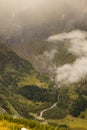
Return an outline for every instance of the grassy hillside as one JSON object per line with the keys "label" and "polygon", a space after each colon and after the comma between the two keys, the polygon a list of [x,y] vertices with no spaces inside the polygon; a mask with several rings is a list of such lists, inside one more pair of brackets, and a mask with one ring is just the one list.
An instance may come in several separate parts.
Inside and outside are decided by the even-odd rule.
{"label": "grassy hillside", "polygon": [[47,104],[45,103],[39,103],[38,101],[36,105],[34,102],[35,101],[29,100],[20,93],[20,89],[25,86],[28,85],[37,85],[39,87],[48,88],[49,81],[47,76],[43,75],[45,76],[40,75],[33,67],[31,63],[23,59],[18,56],[12,51],[6,47],[2,44],[0,44],[0,113],[7,113],[18,116],[30,117],[29,112],[37,112],[40,110],[38,109],[43,109],[43,107]]}
{"label": "grassy hillside", "polygon": [[24,127],[30,130],[58,130],[58,128],[56,127],[51,126],[47,125],[43,124],[45,125],[39,123],[39,122],[36,121],[23,119],[13,118],[11,116],[7,115],[2,115],[4,116],[0,116],[0,129],[3,130],[22,130],[20,129]]}
{"label": "grassy hillside", "polygon": [[24,127],[30,130],[87,130],[87,120],[85,120],[78,118],[74,118],[70,116],[68,116],[62,120],[45,120],[47,121],[44,123],[47,123],[49,124],[45,124],[43,123],[45,122],[40,122],[40,123],[36,121],[30,120],[29,118],[29,120],[21,118],[12,118],[11,116],[7,115],[1,115],[0,118],[0,129],[3,130],[22,130],[20,129]]}
{"label": "grassy hillside", "polygon": [[87,91],[86,80],[84,81],[82,81],[76,84],[66,86],[62,86],[58,91],[59,99],[57,103],[57,106],[56,107],[45,112],[44,112],[43,116],[47,119],[62,119],[68,115],[72,115],[74,117],[79,117],[83,119],[87,119],[86,113],[87,107]]}
{"label": "grassy hillside", "polygon": [[47,120],[49,124],[51,124],[57,126],[63,126],[61,127],[65,126],[69,126],[67,127],[71,129],[69,130],[87,130],[87,120],[79,118],[76,118],[71,116],[67,116],[67,117],[61,120]]}

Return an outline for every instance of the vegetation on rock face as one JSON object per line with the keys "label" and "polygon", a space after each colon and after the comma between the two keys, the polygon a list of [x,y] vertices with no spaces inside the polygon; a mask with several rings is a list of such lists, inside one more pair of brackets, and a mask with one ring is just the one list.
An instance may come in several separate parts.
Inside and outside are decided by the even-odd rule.
{"label": "vegetation on rock face", "polygon": [[63,119],[67,114],[65,110],[61,109],[56,107],[57,108],[54,108],[48,111],[44,112],[43,118],[44,117],[47,119]]}
{"label": "vegetation on rock face", "polygon": [[2,44],[0,44],[0,113],[8,113],[13,115],[17,114],[15,115],[26,117],[32,117],[29,114],[29,112],[35,112],[39,110],[41,108],[43,108],[43,106],[42,104],[38,106],[38,105],[34,103],[34,102],[27,99],[23,96],[22,95],[19,90],[24,86],[27,85],[38,85],[40,87],[48,87],[48,78],[47,81],[44,75],[44,77],[36,71],[35,70],[30,62],[27,61],[23,59],[18,56],[12,51],[6,47]]}
{"label": "vegetation on rock face", "polygon": [[78,117],[82,111],[84,116],[84,117],[82,116],[80,117],[85,118],[84,111],[87,109],[87,99],[86,92],[87,88],[86,85],[85,85],[79,88],[81,89],[77,88],[79,87],[79,84],[75,84],[72,86],[66,86],[61,88],[60,87],[58,91],[59,97],[59,99],[57,103],[57,106],[54,108],[45,112],[44,112],[43,116],[47,119],[62,119],[68,115],[73,115],[71,116]]}
{"label": "vegetation on rock face", "polygon": [[87,107],[87,100],[86,100],[81,96],[79,97],[78,98],[75,102],[74,101],[71,107],[70,114],[77,117],[78,116],[80,115],[81,111],[85,111],[85,110]]}
{"label": "vegetation on rock face", "polygon": [[41,101],[39,102],[46,102],[50,104],[51,103],[53,103],[57,101],[57,91],[54,89],[38,88],[40,87],[32,85],[30,86],[25,86],[20,89],[20,93],[24,96],[30,100],[32,100],[37,102]]}

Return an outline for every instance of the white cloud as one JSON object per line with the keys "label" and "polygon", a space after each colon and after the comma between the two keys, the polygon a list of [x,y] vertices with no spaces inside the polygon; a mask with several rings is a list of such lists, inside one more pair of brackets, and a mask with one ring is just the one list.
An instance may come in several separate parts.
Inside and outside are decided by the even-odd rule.
{"label": "white cloud", "polygon": [[87,39],[86,41],[87,36],[87,32],[79,30],[74,30],[76,31],[72,31],[68,33],[64,32],[66,33],[63,33],[55,35],[49,37],[48,40],[50,42],[55,42],[62,41],[66,40],[71,43],[68,51],[75,55],[79,56],[83,56],[87,55]]}
{"label": "white cloud", "polygon": [[46,51],[44,51],[43,55],[49,59],[52,60],[54,57],[56,53],[57,53],[59,52],[55,49],[52,49],[50,52]]}
{"label": "white cloud", "polygon": [[80,60],[80,58],[76,60],[73,64],[66,64],[61,67],[57,68],[56,73],[56,80],[57,82],[70,83],[74,83],[80,81],[80,80],[85,78],[86,75],[87,77],[87,58],[86,57],[82,57]]}
{"label": "white cloud", "polygon": [[67,63],[64,65],[56,69],[56,80],[57,82],[68,83],[74,83],[79,81],[87,76],[87,32],[79,30],[74,30],[74,31],[67,33],[62,33],[57,35],[51,36],[48,38],[48,41],[56,42],[61,41],[65,41],[66,39],[68,43],[69,41],[69,45],[70,43],[68,50],[66,51],[73,53],[71,54],[76,55],[79,57],[71,64],[67,64]]}
{"label": "white cloud", "polygon": [[59,40],[60,41],[68,40],[79,39],[85,39],[83,38],[87,37],[87,32],[79,30],[75,30],[73,31],[72,31],[68,33],[67,32],[63,33],[62,33],[48,37],[48,41],[50,41],[54,42]]}

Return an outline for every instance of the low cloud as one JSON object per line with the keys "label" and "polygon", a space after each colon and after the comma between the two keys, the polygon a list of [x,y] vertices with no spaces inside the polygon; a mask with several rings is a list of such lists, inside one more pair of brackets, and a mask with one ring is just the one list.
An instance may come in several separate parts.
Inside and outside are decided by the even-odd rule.
{"label": "low cloud", "polygon": [[[35,66],[37,70],[44,72],[48,72],[50,67],[53,66],[54,62],[53,64],[53,60],[54,58],[56,53],[57,53],[59,52],[55,49],[53,49],[49,51],[44,51],[43,53],[38,55],[35,57],[35,61],[34,66]],[[41,67],[41,71],[40,69]]]}
{"label": "low cloud", "polygon": [[52,60],[54,57],[56,53],[57,53],[59,52],[55,49],[52,49],[50,52],[46,51],[44,51],[43,55],[49,59]]}
{"label": "low cloud", "polygon": [[48,37],[48,41],[53,41],[51,42],[58,41],[70,40],[77,39],[85,39],[83,38],[87,37],[87,32],[79,30],[75,30],[70,32],[66,33],[68,32],[58,34],[56,35],[50,36]]}
{"label": "low cloud", "polygon": [[63,41],[67,40],[67,42],[69,45],[69,47],[67,51],[73,54],[74,55],[78,56],[78,58],[71,64],[67,64],[67,63],[64,65],[60,67],[57,67],[56,72],[56,82],[67,83],[74,83],[80,81],[80,80],[85,78],[87,75],[87,32],[79,30],[75,30],[67,33],[65,33],[67,32],[56,35],[52,36],[51,35],[48,39],[48,41],[52,42],[56,42],[58,43],[59,41]]}
{"label": "low cloud", "polygon": [[80,81],[80,80],[85,78],[86,75],[87,77],[87,57],[83,57],[78,59],[72,64],[66,64],[61,67],[57,68],[56,73],[56,80],[57,82],[70,83],[74,83]]}
{"label": "low cloud", "polygon": [[83,56],[87,55],[87,32],[79,30],[74,30],[76,31],[72,31],[68,33],[64,32],[66,33],[63,33],[55,35],[49,37],[47,41],[50,42],[57,42],[58,44],[59,41],[63,41],[67,40],[67,43],[69,43],[69,47],[68,51],[75,55],[79,56]]}

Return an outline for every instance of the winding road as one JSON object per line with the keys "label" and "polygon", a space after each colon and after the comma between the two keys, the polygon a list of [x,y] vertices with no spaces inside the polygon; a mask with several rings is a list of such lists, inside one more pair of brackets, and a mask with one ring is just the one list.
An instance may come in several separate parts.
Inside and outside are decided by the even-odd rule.
{"label": "winding road", "polygon": [[57,102],[50,107],[51,108],[44,109],[44,110],[40,112],[40,116],[38,117],[41,119],[45,119],[43,117],[43,113],[56,107],[57,103]]}
{"label": "winding road", "polygon": [[40,116],[36,119],[43,120],[44,120],[43,116],[44,112],[45,112],[54,108],[55,108],[59,100],[59,96],[58,94],[58,99],[56,103],[55,103],[50,107],[41,111],[40,114]]}

